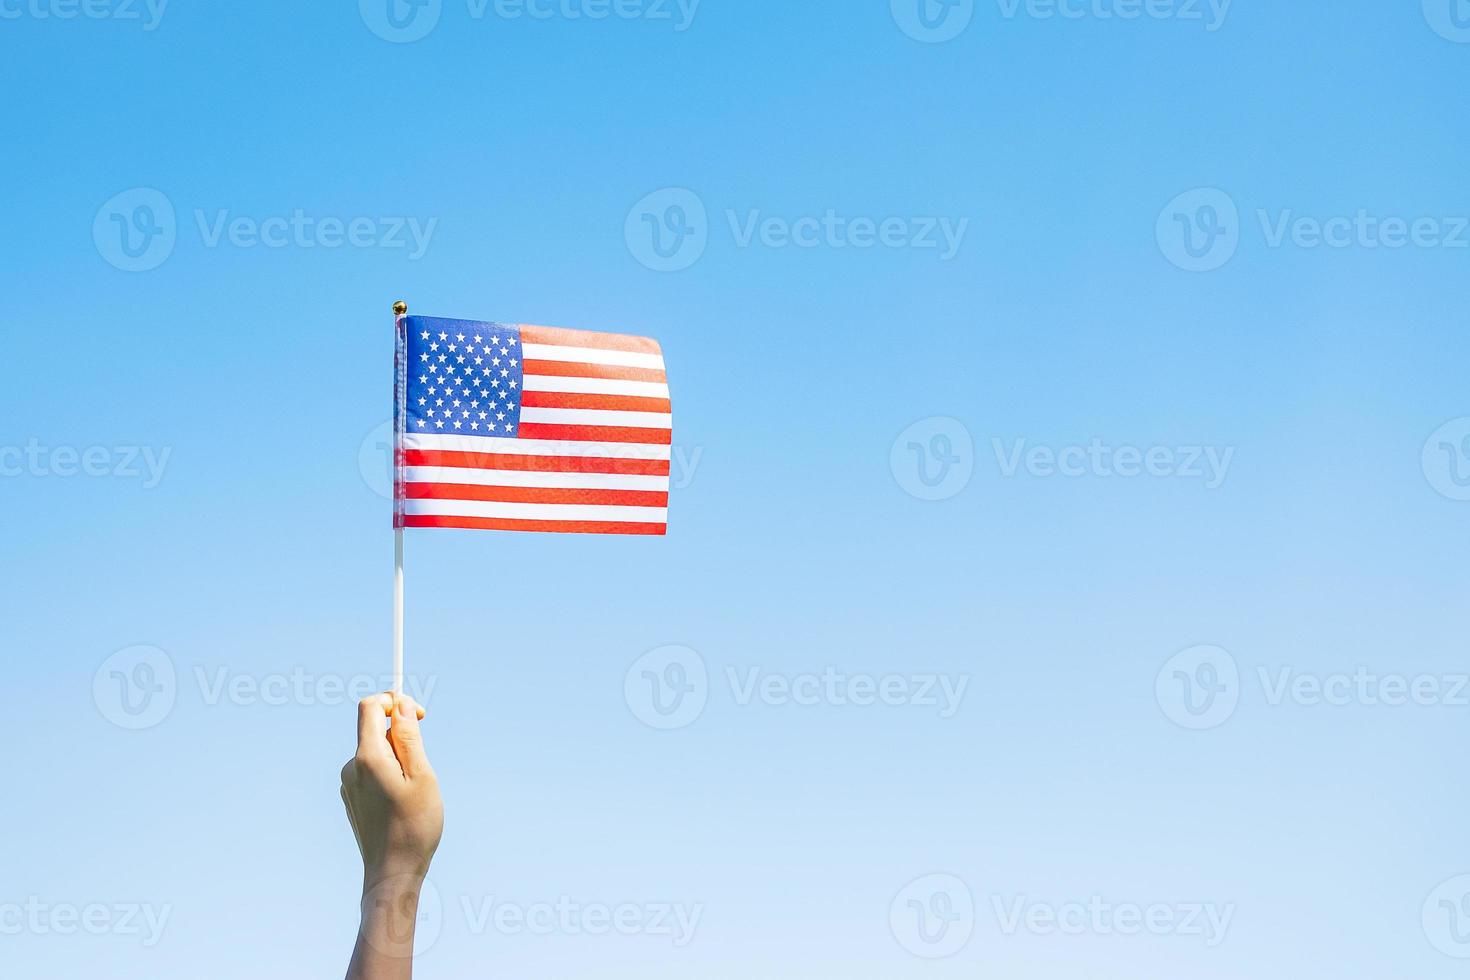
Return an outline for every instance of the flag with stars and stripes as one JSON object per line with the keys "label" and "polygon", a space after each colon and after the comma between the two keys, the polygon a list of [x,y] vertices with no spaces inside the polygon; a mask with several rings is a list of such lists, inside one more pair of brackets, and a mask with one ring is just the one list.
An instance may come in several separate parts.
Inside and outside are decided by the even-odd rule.
{"label": "flag with stars and stripes", "polygon": [[671,447],[671,420],[669,394],[660,345],[649,338],[536,326],[405,316],[398,317],[395,398],[395,527],[429,527],[527,531],[657,535],[666,533]]}

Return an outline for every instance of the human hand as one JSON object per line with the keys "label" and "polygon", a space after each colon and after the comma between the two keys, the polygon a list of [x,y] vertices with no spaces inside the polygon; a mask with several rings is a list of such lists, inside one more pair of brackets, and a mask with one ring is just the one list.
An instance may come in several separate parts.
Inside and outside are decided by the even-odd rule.
{"label": "human hand", "polygon": [[[437,778],[425,754],[420,723],[426,712],[406,695],[381,694],[361,701],[358,707],[358,745],[356,755],[343,768],[341,793],[364,863],[364,892],[388,879],[398,877],[421,880],[426,874],[443,832],[443,805]],[[385,719],[391,719],[391,729],[385,730]]]}

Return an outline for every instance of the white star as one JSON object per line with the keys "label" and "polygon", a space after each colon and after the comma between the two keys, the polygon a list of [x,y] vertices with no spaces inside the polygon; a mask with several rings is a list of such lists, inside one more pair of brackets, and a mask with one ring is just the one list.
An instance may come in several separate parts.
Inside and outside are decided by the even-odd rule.
{"label": "white star", "polygon": [[466,339],[465,334],[459,333],[457,336],[458,341],[462,342]]}
{"label": "white star", "polygon": [[439,340],[447,340],[449,335],[445,332],[441,332],[439,335]]}
{"label": "white star", "polygon": [[431,342],[430,347],[430,351],[436,351],[440,348],[437,342]]}
{"label": "white star", "polygon": [[508,385],[512,388],[516,388],[518,383],[517,381],[511,380]]}
{"label": "white star", "polygon": [[421,361],[428,361],[429,357],[429,353],[420,353]]}
{"label": "white star", "polygon": [[424,331],[421,335],[421,339],[426,340],[430,339],[430,335],[428,331]]}
{"label": "white star", "polygon": [[501,377],[508,377],[509,373],[509,369],[501,369],[500,373]]}
{"label": "white star", "polygon": [[508,363],[513,367],[517,366],[518,362],[516,359],[512,358]]}
{"label": "white star", "polygon": [[425,406],[427,399],[422,397],[418,399],[418,404],[421,406]]}
{"label": "white star", "polygon": [[427,423],[422,419],[417,419],[417,423],[420,428],[424,427]]}
{"label": "white star", "polygon": [[471,430],[478,430],[479,426],[479,422],[471,422]]}
{"label": "white star", "polygon": [[480,344],[482,339],[480,335],[476,335],[474,338],[474,344]]}
{"label": "white star", "polygon": [[484,411],[480,411],[478,414],[479,419],[483,421],[487,419],[487,413]]}
{"label": "white star", "polygon": [[487,423],[487,430],[493,432],[497,429],[494,423]]}
{"label": "white star", "polygon": [[497,413],[496,419],[502,421],[505,419],[505,415],[502,411],[502,413]]}
{"label": "white star", "polygon": [[442,429],[444,426],[444,422],[441,420],[435,420],[435,424],[437,428]]}
{"label": "white star", "polygon": [[462,426],[461,422],[455,421],[452,426],[456,429],[460,429]]}

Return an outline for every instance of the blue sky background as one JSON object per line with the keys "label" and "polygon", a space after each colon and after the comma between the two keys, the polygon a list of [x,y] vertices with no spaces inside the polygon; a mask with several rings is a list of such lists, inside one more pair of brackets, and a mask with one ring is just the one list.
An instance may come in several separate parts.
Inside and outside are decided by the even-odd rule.
{"label": "blue sky background", "polygon": [[[391,537],[373,432],[390,417],[391,301],[420,313],[647,333],[664,343],[675,404],[675,442],[699,463],[675,491],[667,540],[416,532],[408,543],[408,672],[432,687],[426,732],[448,803],[449,829],[432,876],[445,906],[417,975],[668,977],[1455,977],[1470,949],[1431,892],[1469,870],[1462,755],[1470,503],[1455,499],[1469,404],[1465,318],[1469,46],[1445,3],[1233,3],[1225,16],[1120,19],[1089,0],[1075,20],[981,1],[956,37],[932,44],[903,31],[904,3],[703,0],[685,31],[637,3],[631,19],[483,15],[451,0],[423,39],[398,44],[375,33],[372,3],[169,3],[154,27],[115,15],[61,19],[57,0],[4,5],[4,358],[5,660],[11,675],[12,803],[0,816],[0,952],[13,976],[316,978],[343,970],[354,934],[358,860],[335,788],[355,730],[341,695],[263,703],[249,688],[295,672],[332,684],[388,669]],[[476,931],[462,903],[557,901],[701,905],[695,938]],[[828,669],[875,678],[941,673],[969,684],[952,718],[927,705],[739,704],[725,670],[792,676]],[[1007,933],[996,911],[1020,898],[1050,907],[1076,902],[1233,908],[1227,936]],[[1062,448],[1104,445],[1234,450],[1219,487],[1193,476],[1006,475],[995,445]],[[742,245],[730,222],[825,215],[969,222],[956,256],[925,248]],[[210,243],[199,223],[294,215],[436,222],[427,249]],[[708,669],[703,713],[675,731],[646,726],[624,680],[641,655],[669,644],[692,648]],[[1235,711],[1213,728],[1189,731],[1154,682],[1171,656],[1204,643],[1225,649],[1238,670]],[[1272,704],[1258,669],[1324,678],[1358,670],[1436,680],[1437,704]],[[1263,223],[1359,214],[1431,223],[1459,247],[1274,247]],[[913,955],[901,888],[934,872],[960,878],[977,911],[950,926],[969,941],[945,959]],[[635,204],[670,187],[694,194],[707,247],[678,272],[650,270]],[[28,903],[167,908],[162,940],[7,926],[6,907]],[[121,728],[108,658],[141,644],[161,651],[177,685],[172,707],[142,731]],[[1169,202],[1202,188],[1220,190],[1239,214],[1211,272],[1184,271]],[[110,214],[133,219],[137,187],[157,190],[173,210],[174,246],[148,271],[125,272]],[[942,501],[917,498],[899,433],[952,433],[955,418],[972,443]],[[169,454],[160,478],[67,476],[54,449],[103,447],[111,474],[133,446]],[[13,468],[28,444],[51,462]],[[1197,195],[1177,212],[1202,229]],[[211,697],[221,677],[248,693]]]}

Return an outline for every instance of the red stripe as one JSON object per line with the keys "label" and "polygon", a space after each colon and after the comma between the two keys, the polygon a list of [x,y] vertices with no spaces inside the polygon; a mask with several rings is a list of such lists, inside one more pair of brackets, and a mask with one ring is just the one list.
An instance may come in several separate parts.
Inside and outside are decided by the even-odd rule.
{"label": "red stripe", "polygon": [[522,343],[553,345],[623,351],[659,355],[662,351],[657,341],[644,337],[531,325],[520,325]]}
{"label": "red stripe", "polygon": [[426,527],[518,531],[570,533],[646,535],[666,535],[668,525],[661,523],[583,521],[559,521],[458,517],[419,515],[405,515],[402,519],[404,527]]}
{"label": "red stripe", "polygon": [[528,391],[523,393],[522,402],[523,407],[559,408],[634,411],[667,413],[671,411],[670,400],[646,397],[557,392]]}
{"label": "red stripe", "polygon": [[520,437],[534,439],[611,442],[672,445],[672,429],[589,425],[569,425],[521,422],[519,433]]}
{"label": "red stripe", "polygon": [[549,472],[573,472],[663,476],[670,476],[670,461],[573,456],[547,456],[419,450],[405,450],[403,454],[405,466],[433,466]]}
{"label": "red stripe", "polygon": [[504,502],[511,503],[602,505],[668,507],[668,492],[580,488],[572,489],[535,488],[433,483],[407,483],[404,496],[408,499],[431,499]]}
{"label": "red stripe", "polygon": [[527,359],[522,362],[523,373],[527,375],[598,378],[603,379],[665,383],[667,379],[665,370],[579,362],[568,362],[534,359]]}

